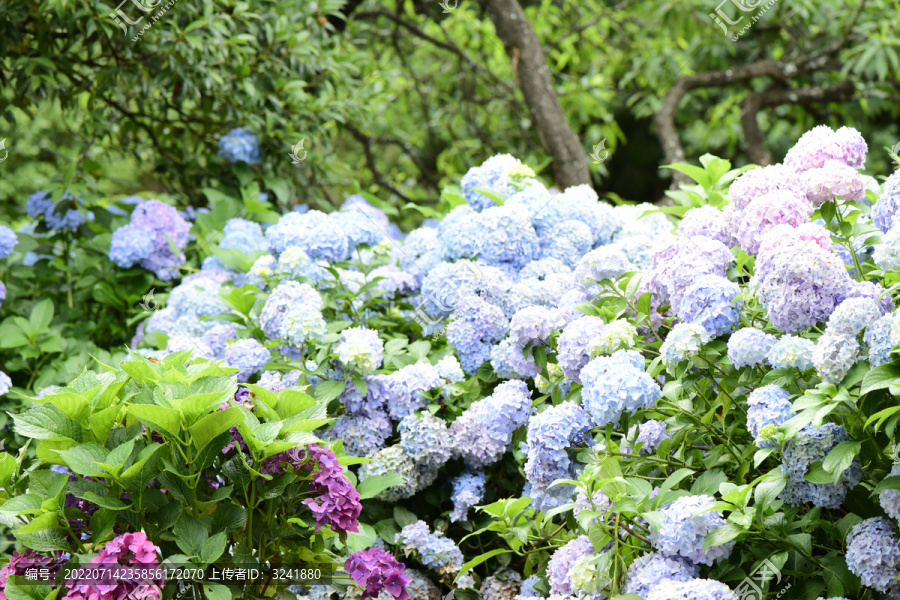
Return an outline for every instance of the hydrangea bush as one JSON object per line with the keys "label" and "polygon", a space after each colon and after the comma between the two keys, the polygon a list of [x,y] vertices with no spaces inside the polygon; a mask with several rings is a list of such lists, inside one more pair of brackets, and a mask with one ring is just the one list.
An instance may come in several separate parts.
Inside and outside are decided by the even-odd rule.
{"label": "hydrangea bush", "polygon": [[[18,457],[0,456],[6,501],[0,512],[20,546],[1,578],[14,593],[38,597],[18,580],[25,565],[59,566],[64,560],[177,561],[212,564],[318,561],[336,566],[333,582],[288,589],[214,589],[208,597],[436,598],[452,589],[461,599],[730,600],[747,597],[873,598],[900,593],[900,455],[897,451],[900,315],[895,306],[898,175],[881,184],[862,174],[868,146],[855,129],[818,127],[803,136],[780,165],[738,169],[708,154],[696,165],[672,165],[697,183],[670,193],[676,206],[608,205],[586,185],[553,192],[513,156],[495,156],[443,193],[441,216],[404,235],[376,199],[355,195],[330,214],[302,207],[279,215],[251,197],[254,212],[225,219],[216,203],[188,229],[160,203],[142,201],[112,229],[106,261],[125,276],[149,278],[165,292],[159,305],[138,310],[129,356],[101,361],[102,373],[87,371],[63,388],[27,396],[37,405],[14,416],[17,435],[34,443]],[[220,143],[221,156],[242,168],[259,160],[256,137],[236,129]],[[33,201],[36,218],[91,225],[50,211],[43,196]],[[74,582],[56,597],[91,597],[91,582]],[[106,597],[119,598],[153,582],[122,582]],[[0,379],[0,390],[36,391],[17,380]],[[14,234],[5,260],[22,261]],[[48,318],[37,304],[37,325]]]}

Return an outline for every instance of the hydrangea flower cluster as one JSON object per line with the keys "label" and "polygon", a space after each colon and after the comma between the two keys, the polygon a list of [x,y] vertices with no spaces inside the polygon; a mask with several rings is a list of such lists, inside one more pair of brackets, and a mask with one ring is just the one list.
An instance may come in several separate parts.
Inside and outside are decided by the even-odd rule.
{"label": "hydrangea flower cluster", "polygon": [[756,328],[746,327],[735,332],[729,337],[727,354],[735,368],[741,368],[747,366],[765,366],[768,362],[768,355],[772,348],[777,343],[777,338]]}
{"label": "hydrangea flower cluster", "polygon": [[773,448],[773,441],[760,437],[760,430],[767,425],[780,426],[794,415],[788,392],[782,388],[775,385],[767,385],[754,390],[747,398],[747,428],[759,448]]}
{"label": "hydrangea flower cluster", "polygon": [[398,428],[400,435],[400,445],[407,454],[415,459],[419,463],[431,463],[436,469],[448,461],[452,453],[452,447],[447,428],[446,422],[428,413],[424,413],[420,416],[411,414],[403,418],[399,423]]}
{"label": "hydrangea flower cluster", "polygon": [[261,163],[261,156],[259,142],[257,135],[242,128],[235,128],[219,139],[218,146],[218,153],[220,157],[233,163],[242,162],[252,165]]}
{"label": "hydrangea flower cluster", "polygon": [[900,584],[895,577],[900,570],[900,545],[893,525],[884,518],[870,518],[855,524],[846,538],[846,560],[849,570],[861,580],[862,584],[883,593],[900,593]]}
{"label": "hydrangea flower cluster", "polygon": [[481,188],[507,197],[516,191],[510,179],[506,174],[509,169],[520,166],[522,162],[508,154],[498,154],[487,159],[482,165],[470,168],[468,172],[463,176],[460,184],[464,196],[471,207],[480,212],[489,207],[496,206],[495,202],[488,197],[478,192],[477,189]]}
{"label": "hydrangea flower cluster", "polygon": [[454,504],[454,509],[450,517],[452,522],[462,521],[465,520],[469,509],[481,502],[484,496],[486,479],[484,473],[480,471],[473,472],[468,471],[453,479],[452,484],[452,491],[451,498]]}
{"label": "hydrangea flower cluster", "polygon": [[693,579],[685,582],[670,579],[663,580],[650,590],[644,600],[740,600],[737,594],[726,585],[718,581],[709,579]]}
{"label": "hydrangea flower cluster", "polygon": [[370,376],[367,380],[368,391],[373,400],[385,406],[390,417],[395,420],[399,420],[408,415],[423,408],[428,400],[423,393],[442,386],[443,382],[436,368],[427,362],[419,362],[404,367],[389,374],[378,374]]}
{"label": "hydrangea flower cluster", "polygon": [[[116,230],[113,234],[109,255],[111,261],[124,268],[137,264],[144,268],[153,272],[161,279],[167,281],[176,277],[180,266],[186,261],[182,251],[188,243],[190,224],[180,216],[175,208],[157,200],[149,200],[138,205],[132,214],[130,223]],[[177,249],[177,254],[172,250]]]}
{"label": "hydrangea flower cluster", "polygon": [[479,590],[484,600],[513,600],[519,593],[520,587],[522,583],[522,577],[517,573],[507,568],[502,568],[495,574],[485,578]]}
{"label": "hydrangea flower cluster", "polygon": [[271,352],[255,339],[241,339],[225,347],[223,355],[226,364],[241,369],[237,375],[237,380],[244,383],[255,373],[259,372],[271,359]]}
{"label": "hydrangea flower cluster", "polygon": [[454,454],[463,457],[468,468],[479,469],[500,459],[512,439],[513,431],[526,423],[531,412],[531,395],[525,382],[512,380],[498,385],[491,396],[474,402],[451,426],[450,433],[454,441]]}
{"label": "hydrangea flower cluster", "polygon": [[638,410],[648,408],[654,404],[661,394],[660,386],[644,371],[643,357],[635,351],[620,350],[608,357],[598,357],[593,359],[582,369],[581,376],[584,387],[582,391],[582,399],[586,410],[590,415],[595,426],[601,427],[617,421],[626,412],[633,414]]}
{"label": "hydrangea flower cluster", "polygon": [[[463,556],[457,545],[440,531],[430,532],[428,525],[420,520],[413,524],[407,525],[402,528],[398,538],[408,556],[414,552],[419,555],[421,563],[430,569],[444,576],[456,576],[463,565]],[[470,573],[466,573],[455,581],[458,586],[464,588],[474,588],[474,581]]]}
{"label": "hydrangea flower cluster", "polygon": [[327,330],[321,311],[323,304],[320,295],[309,284],[287,281],[277,286],[269,296],[260,314],[260,324],[268,337],[284,341],[294,346],[300,346],[308,341],[322,338]]}
{"label": "hydrangea flower cluster", "polygon": [[219,248],[234,248],[246,254],[250,254],[253,252],[268,252],[268,245],[264,236],[262,228],[258,223],[240,218],[232,218],[227,221],[223,229],[223,238],[219,243]]}
{"label": "hydrangea flower cluster", "polygon": [[344,563],[344,567],[356,583],[365,590],[361,598],[377,598],[382,590],[386,590],[396,600],[407,600],[410,596],[405,588],[410,582],[410,577],[404,574],[405,566],[399,562],[389,553],[379,548],[372,548],[351,554]]}
{"label": "hydrangea flower cluster", "polygon": [[26,203],[26,214],[33,219],[43,215],[44,222],[49,229],[59,232],[74,232],[87,220],[93,220],[93,213],[83,210],[84,202],[81,198],[74,196],[69,190],[65,190],[59,203],[54,203],[51,192],[47,191],[36,192],[29,197]]}
{"label": "hydrangea flower cluster", "polygon": [[739,287],[725,278],[714,275],[707,275],[700,278],[685,290],[677,312],[678,317],[685,322],[701,325],[713,338],[729,332],[734,328],[739,319],[741,302],[736,300],[740,293]]}
{"label": "hydrangea flower cluster", "polygon": [[98,555],[90,560],[86,569],[91,569],[90,565],[103,566],[101,577],[90,577],[79,580],[66,580],[67,593],[64,600],[109,600],[128,597],[160,600],[161,587],[164,583],[162,578],[149,579],[142,577],[138,580],[120,576],[113,579],[112,574],[117,566],[128,566],[152,569],[159,566],[158,559],[159,548],[149,540],[143,532],[123,534],[111,540],[100,550]]}
{"label": "hydrangea flower cluster", "polygon": [[49,556],[40,554],[31,549],[26,549],[22,552],[13,551],[7,563],[0,568],[0,600],[8,600],[5,592],[8,576],[25,576],[27,571],[31,569],[46,569],[50,579],[54,579],[67,561],[63,557],[61,551]]}
{"label": "hydrangea flower cluster", "polygon": [[[527,458],[525,469],[526,478],[535,490],[547,493],[555,480],[564,478],[571,479],[577,476],[576,465],[567,449],[591,442],[589,434],[591,426],[589,415],[579,406],[572,402],[563,402],[530,418],[528,426],[525,450]],[[571,496],[571,486],[558,486],[557,495]]]}
{"label": "hydrangea flower cluster", "polygon": [[383,342],[379,339],[377,331],[361,327],[353,327],[344,330],[338,343],[335,347],[335,351],[341,364],[348,369],[355,369],[364,374],[370,374],[381,366],[383,358]]}
{"label": "hydrangea flower cluster", "polygon": [[651,544],[661,555],[671,557],[680,556],[696,565],[703,564],[711,566],[717,561],[727,558],[731,553],[735,543],[731,541],[704,550],[704,542],[707,535],[714,529],[727,523],[719,510],[706,510],[716,502],[712,497],[705,495],[683,496],[659,510],[663,518],[657,528],[652,528],[650,538]]}
{"label": "hydrangea flower cluster", "polygon": [[807,481],[804,477],[812,463],[823,460],[831,450],[841,442],[849,441],[850,437],[842,426],[831,423],[824,423],[820,429],[808,424],[793,439],[788,442],[783,450],[784,461],[780,467],[789,477],[786,485],[779,497],[789,504],[794,505],[807,502],[823,508],[836,508],[840,506],[847,492],[858,484],[862,476],[859,457],[855,457],[851,463],[843,472],[837,483],[818,484]]}
{"label": "hydrangea flower cluster", "polygon": [[663,361],[670,373],[674,371],[675,367],[681,363],[699,354],[701,347],[711,339],[709,331],[700,324],[687,322],[679,322],[672,329],[661,346],[660,351]]}
{"label": "hydrangea flower cluster", "polygon": [[679,557],[669,557],[655,552],[639,556],[629,567],[624,593],[629,594],[635,594],[642,597],[647,596],[649,592],[663,581],[683,583],[694,579],[699,573],[699,567]]}
{"label": "hydrangea flower cluster", "polygon": [[576,592],[572,585],[571,576],[572,568],[582,556],[593,557],[595,550],[587,535],[583,535],[572,540],[555,551],[548,562],[547,571],[551,594],[572,595]]}
{"label": "hydrangea flower cluster", "polygon": [[0,225],[0,260],[8,258],[11,254],[17,243],[17,236],[10,228]]}
{"label": "hydrangea flower cluster", "polygon": [[625,436],[629,447],[622,451],[630,452],[631,448],[640,446],[639,451],[640,454],[652,454],[667,436],[666,425],[664,422],[651,419],[642,423],[631,426]]}

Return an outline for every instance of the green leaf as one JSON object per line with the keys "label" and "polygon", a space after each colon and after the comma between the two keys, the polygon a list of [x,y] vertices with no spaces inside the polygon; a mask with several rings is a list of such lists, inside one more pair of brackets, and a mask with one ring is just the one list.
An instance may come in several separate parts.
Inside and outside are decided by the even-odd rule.
{"label": "green leaf", "polygon": [[786,484],[786,476],[778,470],[775,470],[766,475],[755,488],[754,493],[754,498],[759,510],[764,511],[774,501],[784,488]]}
{"label": "green leaf", "polygon": [[395,473],[380,475],[375,475],[368,477],[356,487],[362,499],[366,499],[375,497],[383,491],[391,487],[403,484],[405,480],[399,475]]}
{"label": "green leaf", "polygon": [[49,330],[49,326],[54,316],[54,309],[52,300],[48,298],[35,305],[29,316],[29,321],[36,333],[41,333]]}
{"label": "green leaf", "polygon": [[854,441],[846,441],[840,443],[831,450],[822,463],[824,470],[834,475],[834,484],[838,481],[843,473],[851,464],[854,458],[858,455],[861,448],[861,443]]}
{"label": "green leaf", "polygon": [[204,417],[188,429],[198,452],[204,448],[215,438],[244,420],[244,415],[242,410],[237,407],[233,407],[220,411],[216,411]]}
{"label": "green leaf", "polygon": [[16,534],[22,533],[22,534],[39,532],[48,529],[59,527],[56,512],[51,512],[38,515],[27,524],[17,529],[16,530]]}
{"label": "green leaf", "polygon": [[132,404],[127,407],[127,412],[149,428],[163,434],[169,438],[176,438],[178,433],[182,432],[182,418],[179,412],[171,408],[156,405],[146,404]]}
{"label": "green leaf", "polygon": [[478,556],[463,565],[458,574],[454,579],[454,583],[458,582],[459,576],[463,574],[482,563],[495,556],[511,552],[511,550],[505,549],[496,549]]}
{"label": "green leaf", "polygon": [[83,441],[81,426],[64,415],[52,404],[42,404],[27,411],[20,415],[12,415],[16,430],[22,436],[38,439],[46,439],[67,438],[80,443]]}
{"label": "green leaf", "polygon": [[77,474],[84,476],[103,477],[107,476],[107,472],[96,463],[105,463],[110,452],[103,447],[95,444],[84,444],[69,449],[56,451],[62,458],[70,469]]}
{"label": "green leaf", "polygon": [[228,587],[217,584],[203,584],[203,591],[207,599],[208,600],[232,600],[232,594]]}
{"label": "green leaf", "polygon": [[863,378],[860,391],[860,395],[864,395],[871,391],[888,388],[892,385],[900,384],[900,365],[892,363],[888,363],[876,367],[870,370]]}
{"label": "green leaf", "polygon": [[213,515],[212,526],[212,531],[229,533],[240,530],[246,525],[247,519],[247,513],[245,508],[231,503],[223,503],[217,506]]}
{"label": "green leaf", "polygon": [[104,497],[90,491],[84,493],[83,498],[96,504],[100,507],[118,511],[119,510],[124,510],[130,507],[131,505],[125,503],[118,499],[114,498]]}
{"label": "green leaf", "polygon": [[203,544],[200,553],[200,558],[204,563],[209,564],[214,562],[224,553],[227,542],[227,538],[225,532],[220,532],[207,539]]}
{"label": "green leaf", "polygon": [[316,401],[325,404],[335,399],[343,392],[344,388],[343,382],[337,381],[324,381],[319,383],[315,390],[314,395]]}
{"label": "green leaf", "polygon": [[190,556],[200,556],[203,547],[208,538],[208,532],[201,522],[197,519],[183,514],[175,525],[173,531],[176,543],[183,552]]}
{"label": "green leaf", "polygon": [[159,474],[158,479],[161,487],[167,489],[169,494],[185,506],[190,506],[193,498],[190,487],[177,475],[169,471],[164,471]]}
{"label": "green leaf", "polygon": [[732,540],[742,533],[744,529],[731,523],[727,523],[719,527],[714,530],[707,535],[704,542],[704,551],[711,547],[722,545]]}
{"label": "green leaf", "polygon": [[157,450],[163,446],[161,444],[154,442],[141,450],[130,467],[122,474],[122,478],[127,479],[131,479],[138,475],[140,471],[143,467]]}
{"label": "green leaf", "polygon": [[39,552],[49,552],[58,550],[65,551],[70,551],[70,543],[68,538],[63,529],[56,528],[52,528],[32,533],[22,533],[16,535],[16,539],[26,547]]}
{"label": "green leaf", "polygon": [[401,506],[394,506],[393,513],[395,521],[402,527],[404,527],[416,523],[418,519],[415,514]]}

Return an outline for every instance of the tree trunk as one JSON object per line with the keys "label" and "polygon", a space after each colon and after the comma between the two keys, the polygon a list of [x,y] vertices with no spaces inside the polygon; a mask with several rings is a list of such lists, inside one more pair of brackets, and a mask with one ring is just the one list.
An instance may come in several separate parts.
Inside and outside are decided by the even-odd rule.
{"label": "tree trunk", "polygon": [[521,90],[544,147],[553,159],[554,178],[557,186],[561,189],[574,185],[591,183],[587,157],[580,140],[570,126],[555,91],[552,78],[544,56],[543,50],[532,27],[517,0],[482,0],[482,4],[487,10],[498,34],[511,60],[517,84]]}

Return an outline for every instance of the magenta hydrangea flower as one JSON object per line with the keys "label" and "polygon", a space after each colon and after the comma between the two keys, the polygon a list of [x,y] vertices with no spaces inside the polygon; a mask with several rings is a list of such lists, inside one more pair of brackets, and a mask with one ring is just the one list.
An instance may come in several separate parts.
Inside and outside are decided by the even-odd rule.
{"label": "magenta hydrangea flower", "polygon": [[160,600],[161,588],[165,586],[164,579],[133,579],[115,578],[111,576],[116,565],[151,568],[158,566],[158,558],[159,548],[149,540],[144,532],[129,532],[121,535],[108,542],[104,548],[99,551],[99,555],[90,560],[89,565],[101,566],[110,574],[97,578],[74,580],[66,580],[65,584],[69,590],[63,600],[119,600],[125,598],[144,598],[154,600]]}
{"label": "magenta hydrangea flower", "polygon": [[405,566],[387,552],[378,548],[371,548],[364,551],[354,553],[345,560],[344,567],[357,584],[365,590],[361,598],[377,598],[382,590],[386,590],[397,600],[407,600],[410,596],[404,587],[411,582],[410,577],[404,574]]}
{"label": "magenta hydrangea flower", "polygon": [[796,144],[789,150],[784,160],[784,165],[798,173],[822,167],[830,160],[835,160],[853,168],[858,169],[864,166],[867,149],[866,143],[859,132],[853,128],[845,127],[840,128],[836,132],[827,126],[820,125],[803,134]]}
{"label": "magenta hydrangea flower", "polygon": [[749,204],[758,198],[770,192],[777,191],[784,191],[795,197],[805,198],[808,190],[801,178],[791,169],[783,165],[773,165],[765,167],[753,169],[742,174],[733,182],[729,190],[731,201],[730,208],[738,213],[742,212]]}
{"label": "magenta hydrangea flower", "polygon": [[61,568],[67,562],[62,553],[58,551],[50,555],[42,555],[29,548],[22,552],[14,551],[7,564],[0,568],[0,600],[8,600],[5,591],[8,576],[24,576],[29,569],[47,569],[50,574],[50,579],[54,578]]}

